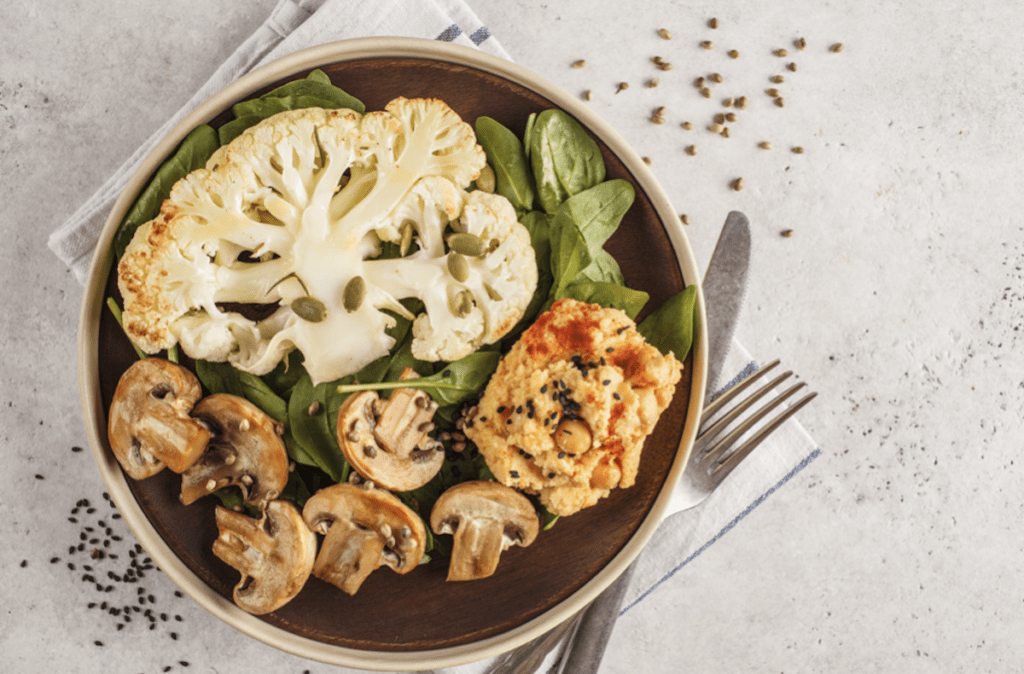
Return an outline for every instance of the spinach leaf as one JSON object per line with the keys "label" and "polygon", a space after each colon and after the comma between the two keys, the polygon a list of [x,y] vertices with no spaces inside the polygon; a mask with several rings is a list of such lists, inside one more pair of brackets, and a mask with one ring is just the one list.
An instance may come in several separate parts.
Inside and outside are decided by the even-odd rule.
{"label": "spinach leaf", "polygon": [[156,217],[164,200],[168,197],[174,184],[194,170],[205,166],[206,162],[219,146],[219,140],[216,131],[208,125],[200,125],[186,136],[174,154],[161,165],[147,186],[136,200],[118,229],[114,239],[114,254],[120,259],[139,226]]}
{"label": "spinach leaf", "polygon": [[530,161],[539,200],[544,210],[553,214],[565,200],[604,181],[606,174],[606,168],[598,145],[577,121],[563,111],[550,109],[538,114],[532,127],[528,130],[530,146]]}
{"label": "spinach leaf", "polygon": [[631,206],[635,198],[635,190],[628,181],[621,179],[613,179],[602,183],[573,195],[560,205],[554,216],[556,221],[567,218],[574,222],[582,234],[592,256],[600,249],[618,227],[622,218]]}
{"label": "spinach leaf", "polygon": [[288,424],[287,402],[278,395],[259,377],[236,369],[230,363],[196,360],[196,375],[211,393],[227,393],[247,399],[277,421]]}
{"label": "spinach leaf", "polygon": [[[289,428],[294,440],[308,457],[335,482],[342,482],[347,476],[349,467],[341,451],[331,427],[327,398],[331,388],[330,384],[313,385],[308,373],[304,374],[295,385],[288,402]],[[309,413],[315,402],[317,411],[313,414]]]}
{"label": "spinach leaf", "polygon": [[220,144],[225,145],[229,143],[247,129],[254,126],[266,117],[256,114],[249,114],[236,118],[220,126],[217,131]]}
{"label": "spinach leaf", "polygon": [[651,344],[656,347],[665,355],[672,351],[678,360],[684,359],[689,352],[699,332],[699,314],[696,303],[697,294],[695,285],[691,285],[672,297],[644,319],[638,326],[638,332]]}
{"label": "spinach leaf", "polygon": [[496,180],[496,192],[509,200],[518,213],[525,213],[533,208],[534,196],[533,177],[522,144],[514,133],[490,117],[478,117],[475,126],[478,141],[485,151],[489,163],[494,171]]}
{"label": "spinach leaf", "polygon": [[612,283],[619,285],[624,285],[625,281],[617,261],[604,248],[599,248],[592,252],[592,261],[576,278],[577,283],[586,281]]}
{"label": "spinach leaf", "polygon": [[575,223],[569,218],[556,218],[552,220],[551,237],[551,268],[553,280],[552,299],[560,299],[565,296],[565,289],[574,282],[578,275],[590,265],[592,259],[582,233]]}
{"label": "spinach leaf", "polygon": [[538,274],[538,282],[533,296],[518,324],[508,335],[514,337],[529,326],[549,297],[554,281],[551,269],[551,261],[550,216],[542,211],[531,211],[523,216],[520,221],[529,232],[531,237],[531,245],[535,252]]}
{"label": "spinach leaf", "polygon": [[495,351],[478,351],[457,361],[450,363],[431,376],[397,382],[379,382],[352,384],[341,384],[336,387],[339,393],[346,394],[366,390],[391,390],[401,388],[413,388],[426,391],[439,406],[457,405],[476,396],[496,369],[501,355]]}
{"label": "spinach leaf", "polygon": [[288,354],[272,371],[262,377],[263,381],[276,393],[284,399],[288,398],[292,389],[305,372],[303,365],[304,355],[296,348]]}
{"label": "spinach leaf", "polygon": [[635,319],[649,299],[648,293],[632,289],[611,283],[597,282],[583,282],[572,284],[566,288],[565,295],[582,302],[597,304],[604,307],[611,307],[621,310],[628,315],[631,319]]}

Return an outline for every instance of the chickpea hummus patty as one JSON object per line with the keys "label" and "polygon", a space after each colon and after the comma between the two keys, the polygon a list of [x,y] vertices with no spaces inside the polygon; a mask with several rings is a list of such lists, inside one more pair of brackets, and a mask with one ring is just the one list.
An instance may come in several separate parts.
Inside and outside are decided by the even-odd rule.
{"label": "chickpea hummus patty", "polygon": [[476,416],[467,421],[465,433],[478,447],[498,481],[537,496],[550,512],[565,517],[594,504],[616,487],[631,487],[635,482],[643,443],[670,402],[683,367],[671,353],[666,356],[645,341],[630,318],[621,311],[565,299],[557,301],[528,328],[499,365],[481,398]]}

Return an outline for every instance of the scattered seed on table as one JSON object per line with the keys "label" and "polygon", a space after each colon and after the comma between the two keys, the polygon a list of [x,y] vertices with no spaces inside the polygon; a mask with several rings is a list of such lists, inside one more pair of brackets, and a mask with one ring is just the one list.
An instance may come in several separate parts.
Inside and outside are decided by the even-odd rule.
{"label": "scattered seed on table", "polygon": [[830,47],[830,51],[834,53],[838,53],[844,50],[844,43],[835,43]]}
{"label": "scattered seed on table", "polygon": [[664,61],[663,57],[656,55],[651,58],[652,62],[657,65],[664,63]]}
{"label": "scattered seed on table", "polygon": [[712,95],[710,88],[705,87],[700,90],[701,95],[705,98],[710,99]]}
{"label": "scattered seed on table", "polygon": [[575,69],[580,69],[584,68],[587,64],[586,60],[580,59],[581,60],[574,61],[570,66]]}
{"label": "scattered seed on table", "polygon": [[83,448],[79,446],[73,446],[71,449],[72,452],[77,453],[82,452]]}
{"label": "scattered seed on table", "polygon": [[650,117],[650,121],[655,124],[664,124],[665,120],[664,117],[656,113]]}
{"label": "scattered seed on table", "polygon": [[704,49],[706,50],[710,50],[714,48],[714,45],[712,41],[702,41],[699,46]]}
{"label": "scattered seed on table", "polygon": [[658,86],[661,80],[657,77],[654,77],[649,79],[646,83],[646,88],[654,88]]}
{"label": "scattered seed on table", "polygon": [[680,126],[685,130],[692,130],[693,126],[692,122],[687,121],[683,121]]}
{"label": "scattered seed on table", "polygon": [[747,99],[745,96],[738,97],[735,102],[735,108],[742,110],[746,109],[747,105]]}
{"label": "scattered seed on table", "polygon": [[588,90],[584,91],[582,95],[583,100],[588,101],[592,100],[592,91],[588,89]]}
{"label": "scattered seed on table", "polygon": [[673,66],[670,62],[662,62],[657,65],[658,70],[667,71],[672,70]]}
{"label": "scattered seed on table", "polygon": [[663,39],[668,40],[672,40],[672,34],[667,28],[662,28],[657,31],[657,34]]}
{"label": "scattered seed on table", "polygon": [[792,63],[787,64],[786,68],[792,72],[796,72],[797,70],[797,64],[794,62],[790,62]]}
{"label": "scattered seed on table", "polygon": [[774,99],[774,103],[777,107],[782,108],[786,105],[785,104],[784,98],[780,97],[778,97]]}
{"label": "scattered seed on table", "polygon": [[740,191],[744,188],[745,184],[745,180],[741,177],[740,177],[733,180],[731,184],[731,188],[735,191]]}
{"label": "scattered seed on table", "polygon": [[716,122],[708,126],[708,131],[717,134],[721,134],[723,129],[722,124]]}
{"label": "scattered seed on table", "polygon": [[626,82],[620,82],[617,87],[616,94],[629,88],[629,84]]}
{"label": "scattered seed on table", "polygon": [[715,123],[721,125],[722,123],[723,125],[726,120],[725,115],[722,113],[717,113],[714,117],[713,119]]}
{"label": "scattered seed on table", "polygon": [[35,477],[36,480],[44,480],[45,478],[44,476],[40,474],[36,474]]}
{"label": "scattered seed on table", "polygon": [[28,561],[23,559],[20,564],[21,569],[22,568],[26,568],[28,565]]}
{"label": "scattered seed on table", "polygon": [[773,146],[771,142],[767,141],[763,141],[758,144],[758,147],[764,150],[769,150],[773,149]]}
{"label": "scattered seed on table", "polygon": [[694,85],[697,89],[701,89],[704,88],[705,82],[705,78],[703,77],[699,77],[694,81]]}
{"label": "scattered seed on table", "polygon": [[796,47],[801,51],[806,49],[807,44],[806,39],[802,37],[795,41]]}
{"label": "scattered seed on table", "polygon": [[723,100],[723,106],[727,108],[731,107],[735,104],[735,99],[731,97],[730,97]]}
{"label": "scattered seed on table", "polygon": [[792,153],[797,154],[803,154],[804,152],[804,148],[799,146],[796,146],[791,149]]}
{"label": "scattered seed on table", "polygon": [[647,165],[652,165],[652,161],[650,157],[642,157],[642,161]]}
{"label": "scattered seed on table", "polygon": [[733,49],[728,52],[728,56],[732,59],[738,59],[741,53],[737,50]]}
{"label": "scattered seed on table", "polygon": [[785,238],[791,238],[793,235],[794,231],[791,229],[781,230],[780,235]]}
{"label": "scattered seed on table", "polygon": [[725,120],[729,122],[736,122],[738,118],[738,117],[735,112],[730,112],[725,114]]}
{"label": "scattered seed on table", "polygon": [[697,146],[695,145],[690,145],[685,148],[686,153],[691,156],[695,156],[697,153]]}
{"label": "scattered seed on table", "polygon": [[779,90],[774,88],[768,88],[770,89],[766,89],[765,93],[770,97],[774,98],[779,96]]}
{"label": "scattered seed on table", "polygon": [[785,81],[785,77],[781,75],[775,75],[770,78],[771,83],[772,82],[778,84],[784,83]]}
{"label": "scattered seed on table", "polygon": [[718,19],[716,18],[711,18],[708,22],[708,27],[712,29],[717,29],[719,25]]}
{"label": "scattered seed on table", "polygon": [[781,49],[781,48],[773,51],[773,55],[777,57],[784,57],[788,56],[788,51],[785,49]]}
{"label": "scattered seed on table", "polygon": [[717,83],[721,83],[723,82],[723,78],[721,74],[717,73],[711,73],[710,78],[713,82]]}
{"label": "scattered seed on table", "polygon": [[729,138],[730,136],[730,131],[728,127],[723,127],[721,134],[724,138]]}
{"label": "scattered seed on table", "polygon": [[681,221],[683,225],[689,225],[690,223],[690,219],[688,215],[684,214],[680,214],[680,221]]}

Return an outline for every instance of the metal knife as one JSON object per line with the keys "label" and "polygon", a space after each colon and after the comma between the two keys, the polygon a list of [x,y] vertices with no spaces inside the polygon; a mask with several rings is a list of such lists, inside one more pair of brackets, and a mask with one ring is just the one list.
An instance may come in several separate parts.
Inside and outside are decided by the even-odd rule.
{"label": "metal knife", "polygon": [[[706,310],[709,345],[709,355],[706,399],[715,391],[725,358],[731,344],[744,299],[750,258],[750,242],[749,220],[741,213],[733,210],[728,215],[712,256],[702,284]],[[636,562],[633,563],[596,599],[572,620],[576,623],[567,643],[557,674],[596,674],[615,623]]]}

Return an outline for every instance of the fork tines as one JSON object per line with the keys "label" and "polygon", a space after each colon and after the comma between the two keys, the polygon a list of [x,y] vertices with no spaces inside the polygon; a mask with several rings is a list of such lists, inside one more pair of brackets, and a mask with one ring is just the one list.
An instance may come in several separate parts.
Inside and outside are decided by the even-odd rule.
{"label": "fork tines", "polygon": [[723,393],[704,409],[704,421],[698,435],[694,451],[703,451],[706,460],[716,462],[711,471],[718,479],[722,479],[771,433],[817,395],[812,391],[787,407],[780,413],[756,429],[753,434],[729,452],[741,438],[807,384],[802,381],[774,395],[773,399],[761,406],[726,435],[719,440],[718,436],[760,400],[775,390],[778,386],[792,375],[792,371],[783,372],[755,390],[718,418],[714,416],[780,364],[776,359]]}

